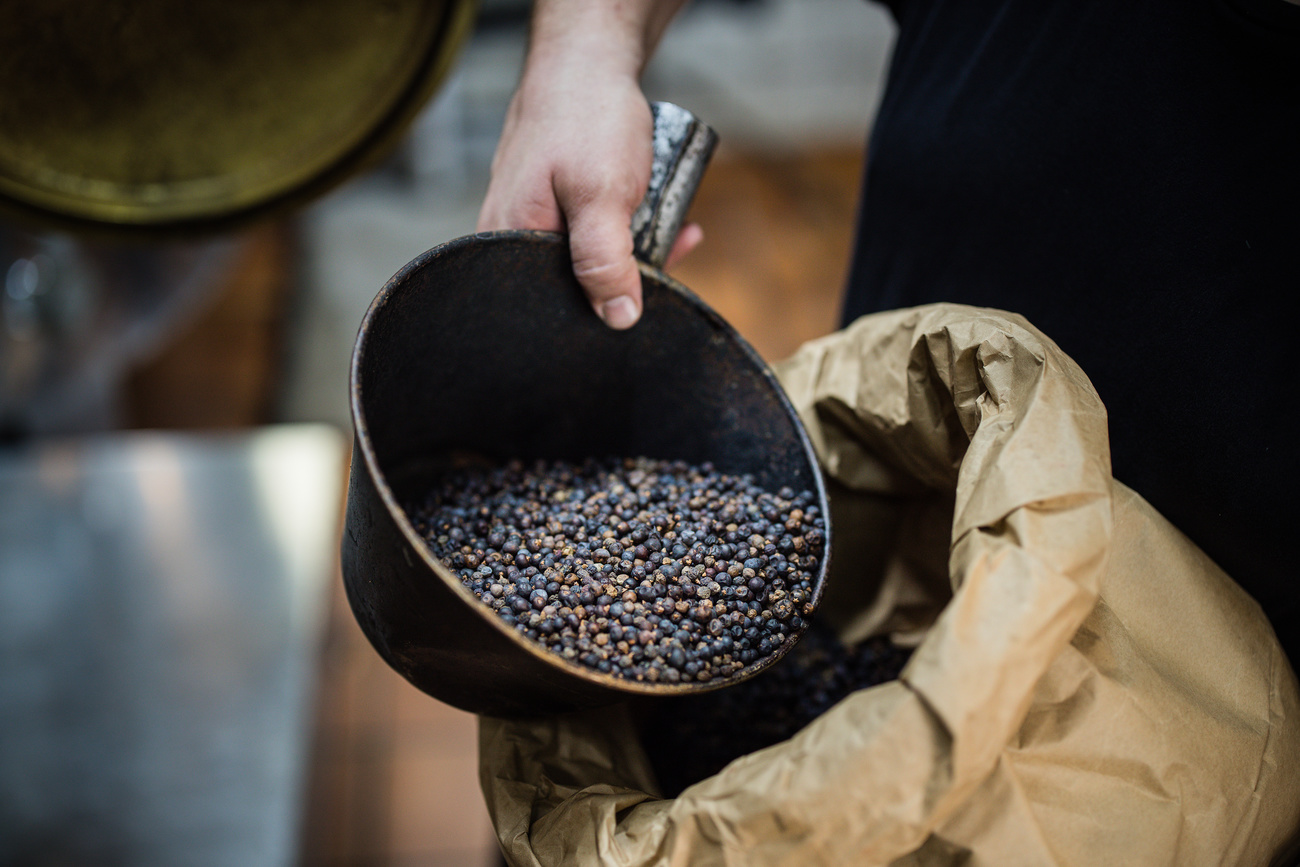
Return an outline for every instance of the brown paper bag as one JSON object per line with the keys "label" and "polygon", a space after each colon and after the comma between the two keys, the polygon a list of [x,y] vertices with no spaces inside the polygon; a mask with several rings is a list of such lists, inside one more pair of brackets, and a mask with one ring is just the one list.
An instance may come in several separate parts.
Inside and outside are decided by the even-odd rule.
{"label": "brown paper bag", "polygon": [[661,799],[625,707],[530,722],[480,721],[480,779],[501,844],[512,865],[1265,865],[1300,825],[1300,712],[1295,678],[1258,606],[1177,530],[1110,475],[1105,411],[1085,375],[1055,345],[1015,314],[951,305],[937,305],[865,317],[841,333],[810,343],[778,369],[833,484],[834,570],[821,611],[849,641],[884,632],[921,642],[899,681],[854,693],[786,742],[742,758],[673,799]]}

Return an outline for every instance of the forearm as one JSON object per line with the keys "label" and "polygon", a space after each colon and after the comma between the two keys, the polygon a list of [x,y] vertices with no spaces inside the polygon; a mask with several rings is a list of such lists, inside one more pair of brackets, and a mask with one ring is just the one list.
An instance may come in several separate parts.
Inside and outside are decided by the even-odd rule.
{"label": "forearm", "polygon": [[684,4],[686,0],[537,0],[533,13],[529,49],[525,66],[525,78],[537,74],[545,75],[578,62],[589,72],[623,75],[638,79],[672,17]]}

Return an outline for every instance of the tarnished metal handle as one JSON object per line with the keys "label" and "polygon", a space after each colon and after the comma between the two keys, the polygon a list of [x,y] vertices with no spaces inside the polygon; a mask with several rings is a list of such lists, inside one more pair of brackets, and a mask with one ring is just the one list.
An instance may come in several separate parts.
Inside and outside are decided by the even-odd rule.
{"label": "tarnished metal handle", "polygon": [[670,103],[654,101],[651,105],[654,120],[653,141],[653,159],[650,183],[644,198],[633,216],[631,225],[636,258],[662,269],[674,243],[718,139],[714,131],[688,111]]}

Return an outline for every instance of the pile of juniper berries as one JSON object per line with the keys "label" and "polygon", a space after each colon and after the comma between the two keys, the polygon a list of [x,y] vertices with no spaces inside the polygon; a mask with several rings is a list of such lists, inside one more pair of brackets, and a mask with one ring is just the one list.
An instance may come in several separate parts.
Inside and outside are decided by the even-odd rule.
{"label": "pile of juniper berries", "polygon": [[872,638],[854,647],[845,647],[830,628],[814,620],[792,650],[774,665],[750,679],[725,689],[696,695],[642,701],[636,714],[641,740],[665,796],[676,797],[684,788],[717,773],[733,760],[788,739],[854,691],[897,679],[913,650],[896,646],[886,637]]}
{"label": "pile of juniper berries", "polygon": [[407,510],[434,553],[483,602],[517,630],[566,659],[618,677],[647,682],[705,682],[730,675],[776,651],[802,629],[811,608],[812,585],[825,545],[824,520],[812,492],[783,488],[772,494],[755,485],[751,477],[720,474],[713,466],[635,458],[562,462],[510,463],[493,469],[459,468],[440,476],[426,501]]}

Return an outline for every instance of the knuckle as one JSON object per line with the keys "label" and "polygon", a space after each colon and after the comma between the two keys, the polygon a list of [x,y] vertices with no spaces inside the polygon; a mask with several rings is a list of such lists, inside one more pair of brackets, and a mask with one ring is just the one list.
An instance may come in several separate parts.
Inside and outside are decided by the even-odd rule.
{"label": "knuckle", "polygon": [[574,258],[573,268],[574,274],[586,287],[604,290],[622,289],[628,282],[629,274],[629,264],[626,260],[592,257]]}
{"label": "knuckle", "polygon": [[584,206],[600,203],[611,203],[630,211],[644,194],[645,184],[639,184],[635,174],[619,167],[597,163],[557,177],[557,193],[574,204]]}

